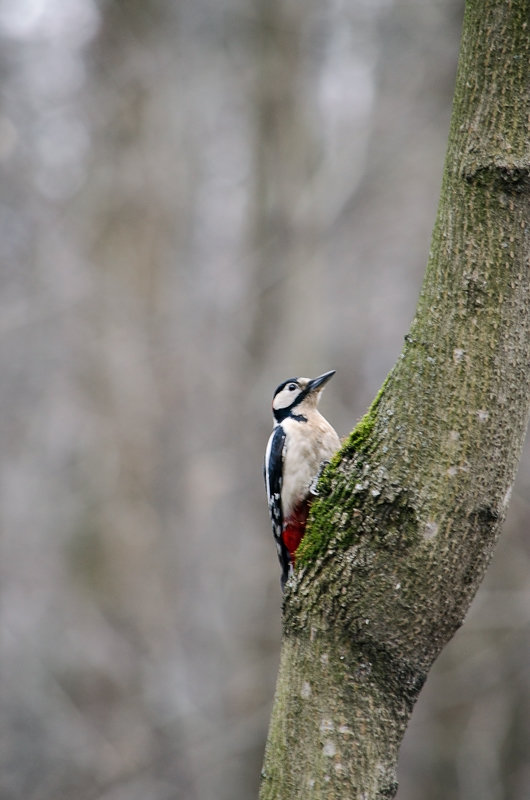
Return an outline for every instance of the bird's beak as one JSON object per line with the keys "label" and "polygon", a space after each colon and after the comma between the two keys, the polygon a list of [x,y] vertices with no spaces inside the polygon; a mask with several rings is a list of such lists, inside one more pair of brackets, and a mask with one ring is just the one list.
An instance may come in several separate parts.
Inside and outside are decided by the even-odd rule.
{"label": "bird's beak", "polygon": [[322,388],[332,377],[335,374],[336,370],[331,370],[315,378],[310,380],[306,388],[307,393],[311,393]]}

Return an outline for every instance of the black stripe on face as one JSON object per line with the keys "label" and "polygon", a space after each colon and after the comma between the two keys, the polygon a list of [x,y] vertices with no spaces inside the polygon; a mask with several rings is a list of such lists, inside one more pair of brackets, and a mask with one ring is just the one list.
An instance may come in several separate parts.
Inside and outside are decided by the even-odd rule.
{"label": "black stripe on face", "polygon": [[292,405],[286,408],[281,409],[277,410],[273,410],[273,415],[275,420],[280,423],[284,420],[289,417],[299,422],[307,422],[307,418],[302,414],[293,414],[293,408],[297,403],[293,403]]}
{"label": "black stripe on face", "polygon": [[298,378],[289,378],[279,385],[276,389],[273,395],[273,399],[275,398],[277,394],[283,390],[287,385],[291,383],[296,383],[298,386]]}
{"label": "black stripe on face", "polygon": [[[273,414],[274,418],[277,422],[281,422],[288,417],[290,417],[300,422],[307,422],[307,418],[303,415],[293,413],[293,411],[307,396],[311,392],[311,388],[309,385],[299,393],[290,405],[280,409],[273,409]],[[288,381],[282,386],[284,387],[291,381]]]}
{"label": "black stripe on face", "polygon": [[298,404],[307,396],[308,392],[306,389],[302,389],[298,381],[298,378],[290,378],[281,383],[275,390],[273,398],[273,404],[276,397],[291,384],[295,384],[299,392],[288,406],[283,407],[279,409],[273,409],[273,414],[274,418],[278,423],[289,417],[291,417],[300,421],[307,421],[303,415],[298,415],[292,414],[292,409]]}

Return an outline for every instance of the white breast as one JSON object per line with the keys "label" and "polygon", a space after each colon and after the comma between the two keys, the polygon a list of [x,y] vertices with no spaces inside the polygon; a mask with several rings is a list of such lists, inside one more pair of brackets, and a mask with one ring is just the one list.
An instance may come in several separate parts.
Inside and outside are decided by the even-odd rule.
{"label": "white breast", "polygon": [[308,494],[310,485],[317,474],[321,463],[329,459],[339,449],[340,441],[336,432],[320,413],[316,410],[311,413],[306,423],[290,418],[285,419],[282,424],[286,434],[283,463],[282,508],[284,520],[288,517],[298,503],[302,501]]}

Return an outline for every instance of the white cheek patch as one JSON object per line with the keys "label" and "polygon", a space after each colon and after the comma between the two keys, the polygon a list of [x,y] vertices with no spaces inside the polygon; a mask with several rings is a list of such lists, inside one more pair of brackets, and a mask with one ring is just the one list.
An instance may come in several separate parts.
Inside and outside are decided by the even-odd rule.
{"label": "white cheek patch", "polygon": [[287,388],[285,388],[274,398],[273,405],[273,410],[279,410],[287,407],[291,405],[300,394],[302,390],[298,389],[291,391]]}

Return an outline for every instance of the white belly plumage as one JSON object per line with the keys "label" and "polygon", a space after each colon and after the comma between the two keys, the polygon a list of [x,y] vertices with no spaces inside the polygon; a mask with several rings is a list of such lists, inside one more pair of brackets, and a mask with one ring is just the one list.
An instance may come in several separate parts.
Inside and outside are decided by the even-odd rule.
{"label": "white belly plumage", "polygon": [[[340,443],[338,436],[334,430],[319,412],[315,411],[307,422],[300,421],[288,418],[282,423],[286,433],[283,458],[284,462],[282,491],[281,496],[284,521],[299,503],[308,495],[310,485],[317,474],[322,462],[329,459],[338,450]],[[316,429],[317,435],[308,436],[306,425],[311,425],[314,433]]]}

